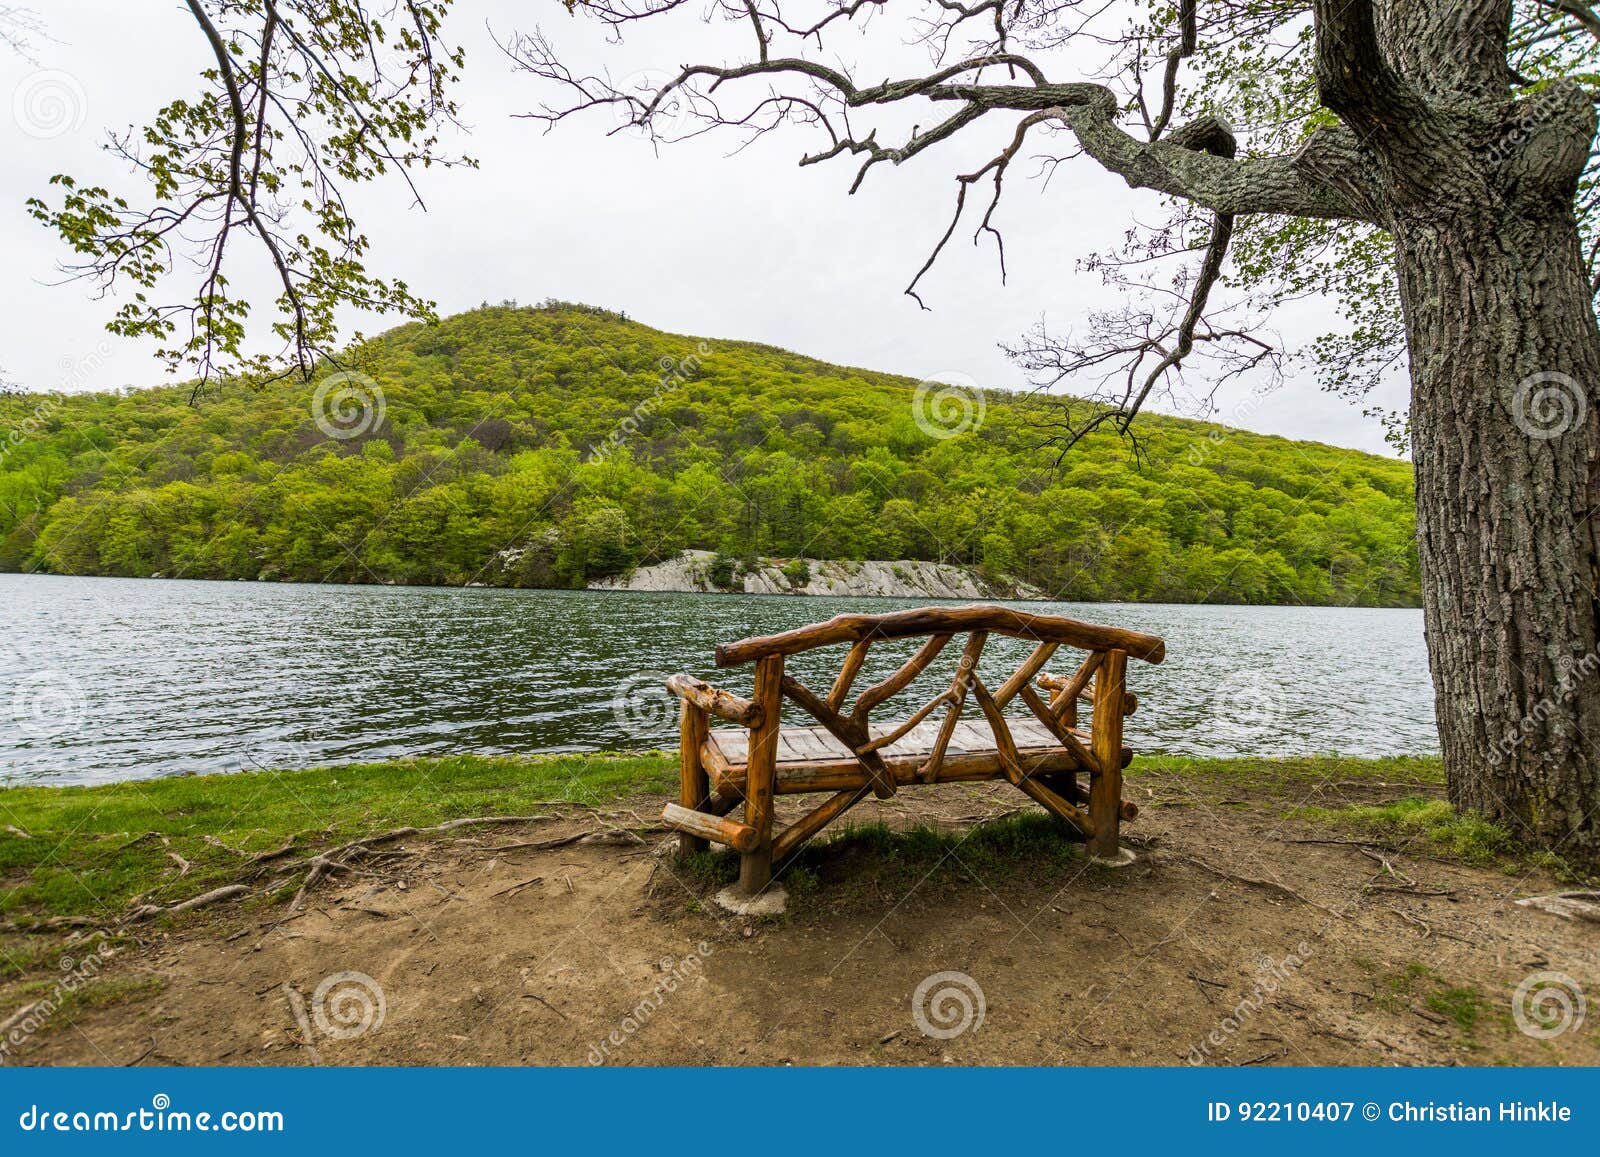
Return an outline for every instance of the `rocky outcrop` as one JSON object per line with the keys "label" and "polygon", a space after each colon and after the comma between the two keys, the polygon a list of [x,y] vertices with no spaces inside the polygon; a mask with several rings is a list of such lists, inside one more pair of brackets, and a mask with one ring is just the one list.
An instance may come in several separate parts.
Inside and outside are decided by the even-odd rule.
{"label": "rocky outcrop", "polygon": [[674,559],[638,569],[628,575],[590,583],[590,589],[671,592],[689,592],[954,599],[1043,599],[1046,594],[1033,586],[1013,580],[990,582],[968,567],[921,561],[845,561],[761,559],[753,569],[737,565],[726,588],[713,581],[713,552],[687,550]]}

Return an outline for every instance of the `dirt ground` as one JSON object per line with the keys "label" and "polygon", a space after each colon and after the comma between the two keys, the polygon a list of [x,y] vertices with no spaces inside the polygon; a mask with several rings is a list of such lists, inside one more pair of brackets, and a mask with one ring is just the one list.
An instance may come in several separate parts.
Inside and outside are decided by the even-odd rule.
{"label": "dirt ground", "polygon": [[[1560,889],[1553,880],[1346,842],[1350,835],[1286,816],[1295,804],[1376,803],[1417,792],[1410,784],[1289,785],[1268,793],[1168,776],[1131,776],[1129,786],[1144,812],[1126,831],[1138,862],[1116,871],[1071,858],[1066,867],[968,870],[957,841],[938,870],[868,871],[861,847],[820,855],[780,919],[728,917],[708,900],[712,885],[674,861],[657,834],[640,843],[580,842],[557,848],[513,847],[595,828],[595,815],[572,810],[543,824],[404,843],[384,874],[344,878],[315,892],[304,911],[216,907],[121,951],[102,974],[127,996],[63,1007],[16,1058],[31,1064],[1028,1064],[1600,1064],[1600,1013],[1547,1040],[1520,1031],[1512,1009],[1516,987],[1537,972],[1561,973],[1600,996],[1600,928],[1515,905],[1515,898]],[[935,824],[959,833],[1027,802],[1006,784],[909,789],[887,804],[862,803],[856,821]],[[640,799],[633,811],[650,817],[661,801]],[[800,805],[780,800],[780,820]]]}

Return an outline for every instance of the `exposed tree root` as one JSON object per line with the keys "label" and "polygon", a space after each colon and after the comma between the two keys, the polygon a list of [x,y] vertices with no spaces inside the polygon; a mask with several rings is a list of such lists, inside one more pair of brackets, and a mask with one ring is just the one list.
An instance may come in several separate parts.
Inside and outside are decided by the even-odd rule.
{"label": "exposed tree root", "polygon": [[296,837],[292,836],[287,837],[284,844],[276,849],[257,853],[250,857],[250,864],[259,864],[273,861],[291,853],[294,849]]}
{"label": "exposed tree root", "polygon": [[[298,914],[312,890],[332,875],[360,871],[359,862],[409,857],[412,853],[380,850],[384,845],[413,836],[435,835],[472,827],[529,824],[550,820],[552,816],[540,814],[461,817],[430,826],[406,826],[353,840],[281,869],[279,875],[261,888],[269,894],[278,891],[303,872],[304,876],[287,909]],[[108,926],[102,919],[89,916],[61,916],[31,921],[9,921],[0,925],[0,932],[45,933],[71,929],[93,929],[93,934],[113,935],[122,927],[163,916],[176,915],[254,894],[258,888],[244,882],[221,886],[174,904],[136,903],[121,919]],[[661,833],[667,829],[645,826],[633,829],[613,825],[595,813],[605,828],[545,839],[488,847],[485,851],[548,850],[582,842],[637,845],[645,842],[641,834]],[[241,868],[246,879],[255,879],[294,851],[298,837],[291,835],[280,847],[252,854],[230,846],[213,837],[204,837],[206,843],[245,858]],[[155,832],[146,832],[123,844],[124,849],[155,838],[165,845],[170,841]],[[170,849],[167,854],[178,866],[181,880],[194,865]],[[17,838],[31,838],[17,830]]]}
{"label": "exposed tree root", "polygon": [[1306,897],[1293,889],[1273,881],[1245,876],[1222,869],[1194,856],[1183,855],[1179,858],[1216,876],[1250,886],[1269,891],[1299,903],[1316,908],[1339,919],[1349,919],[1346,915]]}
{"label": "exposed tree root", "polygon": [[252,889],[248,885],[237,884],[223,886],[181,902],[166,906],[150,904],[143,905],[133,910],[124,917],[124,923],[140,922],[162,915],[176,915],[223,901],[238,898],[251,893]]}
{"label": "exposed tree root", "polygon": [[466,827],[532,823],[550,819],[547,815],[503,816],[464,817],[425,827],[408,826],[352,841],[314,856],[292,869],[291,874],[305,869],[307,875],[288,906],[291,912],[299,911],[310,891],[329,875],[352,869],[352,861],[373,856],[373,849],[387,843],[417,835],[442,833]]}
{"label": "exposed tree root", "polygon": [[1523,899],[1516,902],[1519,906],[1535,908],[1563,918],[1600,922],[1600,892],[1572,891]]}

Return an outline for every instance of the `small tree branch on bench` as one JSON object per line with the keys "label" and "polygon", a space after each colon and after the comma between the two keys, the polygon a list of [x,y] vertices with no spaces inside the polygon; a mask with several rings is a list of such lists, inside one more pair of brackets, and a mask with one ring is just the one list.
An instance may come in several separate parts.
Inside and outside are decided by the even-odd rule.
{"label": "small tree branch on bench", "polygon": [[702,680],[686,674],[674,674],[665,681],[666,688],[679,697],[725,720],[747,728],[759,727],[762,721],[762,709],[751,701],[714,687]]}

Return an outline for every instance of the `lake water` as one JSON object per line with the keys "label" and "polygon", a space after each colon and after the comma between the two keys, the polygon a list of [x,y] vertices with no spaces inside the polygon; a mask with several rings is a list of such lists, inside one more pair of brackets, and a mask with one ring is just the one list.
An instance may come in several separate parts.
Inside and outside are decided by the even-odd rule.
{"label": "lake water", "polygon": [[[750,668],[716,671],[711,658],[715,643],[781,630],[848,611],[880,612],[916,604],[899,600],[287,585],[0,575],[0,782],[91,783],[169,775],[461,753],[523,753],[676,746],[676,705],[659,684],[668,672],[689,671],[744,695],[750,691]],[[1141,708],[1128,722],[1128,743],[1137,750],[1203,755],[1390,754],[1438,750],[1420,612],[1403,610],[1036,603],[1018,606],[1153,632],[1166,638],[1168,659],[1159,667],[1130,661],[1129,676]],[[825,690],[843,650],[833,648],[790,659],[789,670]],[[879,644],[858,686],[895,666],[914,644]],[[985,654],[985,675],[1019,659],[1028,645],[993,637]],[[948,684],[956,650],[935,663],[922,685]],[[1053,670],[1077,665],[1065,650]]]}

